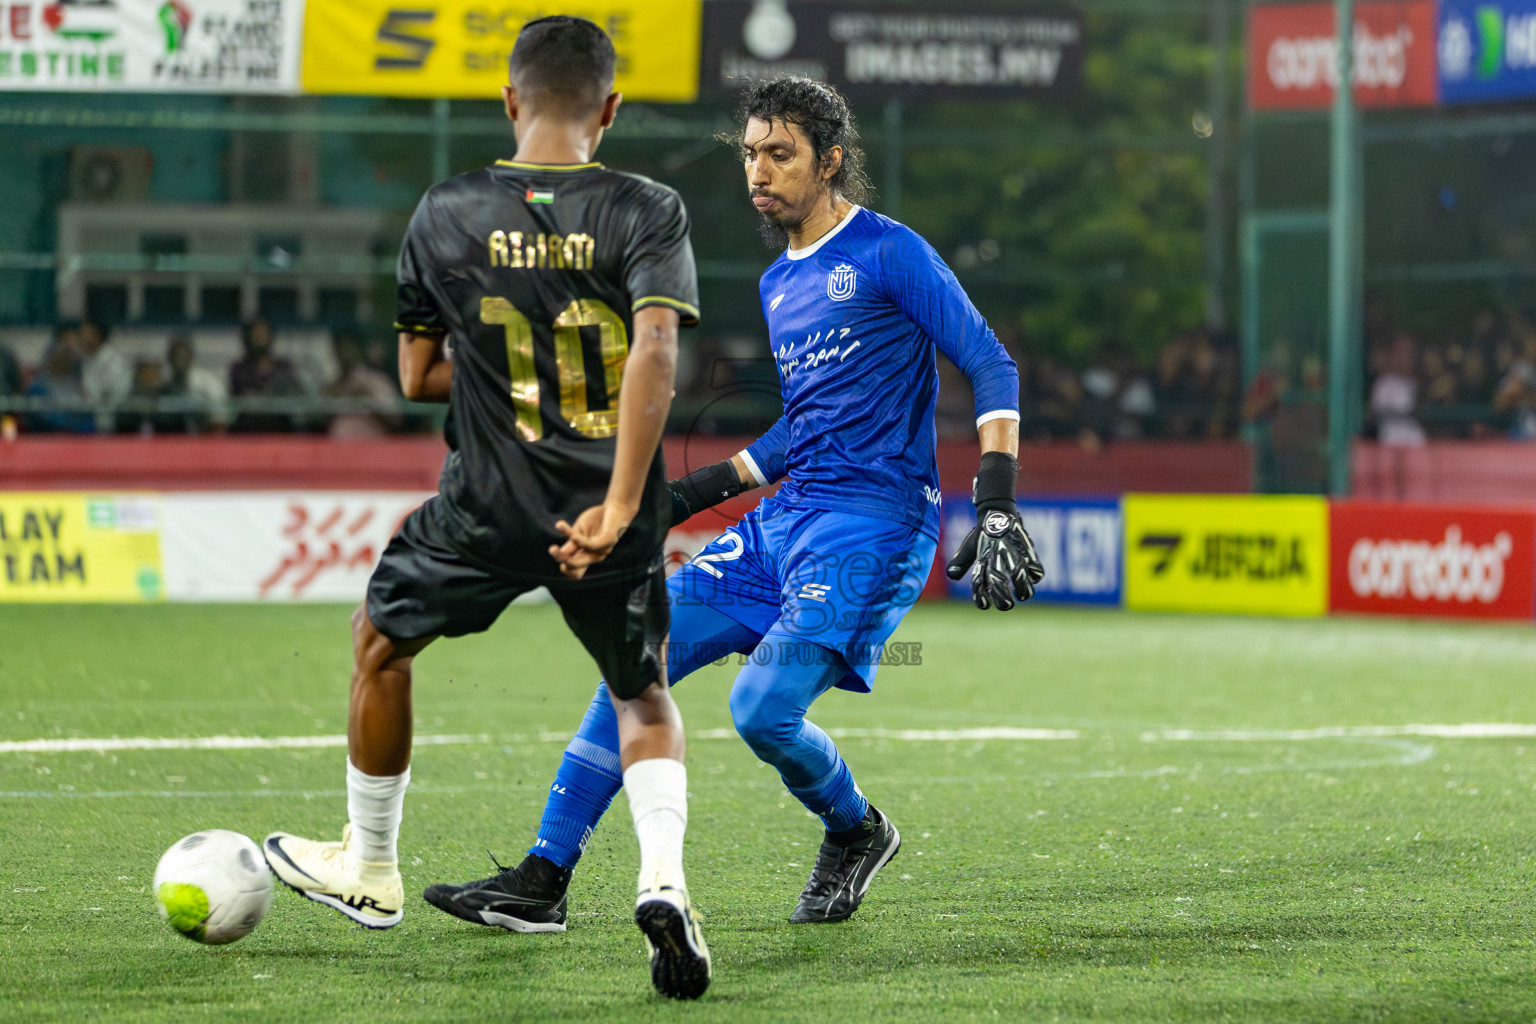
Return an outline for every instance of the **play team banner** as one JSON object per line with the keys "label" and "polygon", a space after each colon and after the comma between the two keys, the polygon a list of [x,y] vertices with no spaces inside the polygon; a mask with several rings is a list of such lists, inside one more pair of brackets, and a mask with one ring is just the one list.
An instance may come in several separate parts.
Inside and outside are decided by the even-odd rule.
{"label": "play team banner", "polygon": [[304,18],[303,88],[309,93],[439,98],[497,99],[508,75],[507,61],[518,33],[527,21],[553,13],[583,16],[604,28],[613,40],[619,57],[615,88],[633,101],[692,102],[698,93],[701,0],[579,0],[557,5],[521,2],[488,4],[472,0],[415,0],[409,4],[386,0],[308,0]]}
{"label": "play team banner", "polygon": [[1126,607],[1136,610],[1271,614],[1308,616],[1323,615],[1328,609],[1329,559],[1327,502],[1321,498],[1301,496],[1184,496],[1133,494],[1123,499],[1126,531],[1125,564]]}
{"label": "play team banner", "polygon": [[1330,606],[1335,611],[1529,620],[1536,616],[1536,511],[1349,501],[1333,503],[1330,508],[1331,562]]}
{"label": "play team banner", "polygon": [[[1337,50],[1334,4],[1325,2],[1296,4],[1258,4],[1251,7],[1248,58],[1248,91],[1252,109],[1322,109],[1332,105],[1337,76]],[[1354,93],[1362,107],[1407,107],[1435,105],[1439,93],[1436,72],[1436,6],[1433,0],[1366,0],[1355,7],[1354,42]]]}
{"label": "play team banner", "polygon": [[0,492],[0,602],[132,602],[160,600],[164,597],[161,558],[161,522],[157,496],[140,494],[112,495],[57,493]]}
{"label": "play team banner", "polygon": [[175,92],[235,94],[242,93],[290,94],[297,92],[303,0],[56,0],[52,2],[0,2],[0,91]]}

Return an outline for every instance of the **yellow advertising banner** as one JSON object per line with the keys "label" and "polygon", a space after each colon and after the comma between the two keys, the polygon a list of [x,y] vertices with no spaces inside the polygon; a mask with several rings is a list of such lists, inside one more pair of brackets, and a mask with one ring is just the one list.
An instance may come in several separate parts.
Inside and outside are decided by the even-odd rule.
{"label": "yellow advertising banner", "polygon": [[158,499],[150,495],[93,495],[69,493],[0,492],[0,602],[130,602],[164,600]]}
{"label": "yellow advertising banner", "polygon": [[618,59],[615,88],[629,99],[662,102],[690,102],[697,98],[701,39],[702,0],[575,0],[557,5],[509,0],[491,4],[476,0],[423,0],[402,5],[389,0],[309,0],[305,7],[301,78],[303,89],[309,93],[395,96],[399,97],[495,99],[507,78],[507,61],[518,33],[525,22],[554,13],[582,16],[603,27],[614,41]]}
{"label": "yellow advertising banner", "polygon": [[1328,513],[1326,501],[1317,497],[1128,495],[1124,501],[1126,539],[1125,562],[1126,605],[1130,609],[1309,616],[1326,614],[1328,599]]}

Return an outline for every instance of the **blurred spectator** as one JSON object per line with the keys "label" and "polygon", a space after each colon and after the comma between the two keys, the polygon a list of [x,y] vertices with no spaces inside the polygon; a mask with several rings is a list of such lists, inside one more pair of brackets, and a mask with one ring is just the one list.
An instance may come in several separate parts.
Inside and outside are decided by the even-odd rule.
{"label": "blurred spectator", "polygon": [[78,326],[77,341],[80,358],[80,382],[85,397],[96,406],[96,425],[98,432],[109,433],[114,430],[114,408],[131,393],[134,381],[133,372],[127,359],[111,343],[110,334],[94,323],[87,321]]}
{"label": "blurred spectator", "polygon": [[117,414],[116,425],[119,432],[128,433],[150,434],[167,430],[168,425],[154,408],[164,384],[163,366],[157,361],[139,360],[134,367],[128,406]]}
{"label": "blurred spectator", "polygon": [[166,353],[171,375],[159,391],[162,398],[174,400],[180,411],[168,413],[159,429],[192,434],[200,434],[222,431],[229,422],[228,393],[223,382],[211,371],[195,365],[195,351],[190,337],[182,332],[171,336]]}
{"label": "blurred spectator", "polygon": [[1122,350],[1119,354],[1117,367],[1120,382],[1117,400],[1117,416],[1114,428],[1114,436],[1119,439],[1137,439],[1149,436],[1157,411],[1157,403],[1150,375],[1135,360],[1129,350]]}
{"label": "blurred spectator", "polygon": [[7,346],[0,344],[0,397],[6,397],[18,395],[23,391],[23,380],[19,363],[15,356]]}
{"label": "blurred spectator", "polygon": [[1080,413],[1085,396],[1076,374],[1047,356],[1037,356],[1021,367],[1021,389],[1029,419],[1028,436],[1035,440],[1058,440],[1078,437],[1081,430]]}
{"label": "blurred spectator", "polygon": [[[26,391],[28,397],[76,402],[82,401],[85,397],[80,381],[80,359],[78,351],[78,329],[66,324],[56,330],[54,341],[45,354],[41,367],[35,372]],[[29,428],[40,432],[57,431],[76,433],[93,433],[97,427],[95,417],[89,413],[77,409],[35,412],[28,417]]]}
{"label": "blurred spectator", "polygon": [[1413,413],[1418,406],[1419,382],[1413,371],[1418,367],[1418,345],[1411,334],[1398,333],[1382,358],[1381,371],[1371,385],[1370,416],[1376,427],[1376,439],[1383,444],[1412,447],[1424,444],[1424,428]]}
{"label": "blurred spectator", "polygon": [[[259,318],[242,326],[243,357],[232,365],[229,372],[229,394],[237,398],[248,397],[291,398],[302,397],[304,392],[294,368],[288,360],[276,356],[273,350],[275,339],[271,326],[265,319]],[[248,432],[292,432],[295,418],[287,413],[241,413],[231,430]]]}
{"label": "blurred spectator", "polygon": [[1508,419],[1510,436],[1523,440],[1536,440],[1536,335],[1525,338],[1520,354],[1511,358],[1508,368],[1500,382],[1493,402],[1494,410]]}
{"label": "blurred spectator", "polygon": [[1092,364],[1082,372],[1080,379],[1083,400],[1081,411],[1085,435],[1091,434],[1091,440],[1085,436],[1085,440],[1097,447],[1112,431],[1115,418],[1115,412],[1121,381],[1115,365],[1115,353],[1101,349]]}
{"label": "blurred spectator", "polygon": [[334,438],[359,438],[384,436],[401,422],[397,407],[399,392],[388,375],[367,363],[362,346],[354,336],[339,333],[335,338],[333,344],[339,371],[337,379],[324,391],[330,397],[369,400],[379,411],[338,414],[332,418],[329,433]]}
{"label": "blurred spectator", "polygon": [[1159,354],[1154,381],[1161,415],[1161,435],[1171,439],[1220,438],[1229,436],[1233,428],[1231,421],[1238,377],[1235,353],[1229,346],[1218,347],[1209,330],[1190,331],[1170,341]]}

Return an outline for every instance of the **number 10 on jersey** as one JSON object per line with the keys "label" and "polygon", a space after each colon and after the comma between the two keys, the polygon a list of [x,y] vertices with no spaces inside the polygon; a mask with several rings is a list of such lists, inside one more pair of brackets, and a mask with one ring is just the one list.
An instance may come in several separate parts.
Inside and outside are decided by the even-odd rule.
{"label": "number 10 on jersey", "polygon": [[[571,428],[592,439],[615,436],[618,426],[618,399],[623,369],[628,353],[627,331],[623,320],[600,299],[581,299],[571,302],[552,323],[560,415]],[[504,326],[511,394],[519,438],[535,442],[545,435],[540,407],[541,383],[536,370],[534,329],[530,320],[504,297],[486,297],[481,299],[480,318],[483,324]],[[602,409],[589,409],[588,370],[580,332],[581,327],[599,327],[599,347],[606,400]]]}

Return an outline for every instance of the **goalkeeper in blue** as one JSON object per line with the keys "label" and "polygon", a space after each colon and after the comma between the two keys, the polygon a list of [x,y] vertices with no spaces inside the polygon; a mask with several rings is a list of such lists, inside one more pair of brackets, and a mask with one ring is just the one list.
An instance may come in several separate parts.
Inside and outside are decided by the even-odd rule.
{"label": "goalkeeper in blue", "polygon": [[[973,487],[979,522],[947,568],[952,579],[970,572],[975,605],[1005,610],[1030,597],[1044,573],[1017,512],[1018,375],[1015,365],[934,249],[907,227],[858,205],[867,189],[854,121],[842,96],[824,83],[785,77],[749,89],[741,105],[739,142],[750,194],[767,241],[788,248],[761,277],[760,298],[781,380],[784,414],[764,435],[735,457],[672,482],[675,523],[737,494],[783,480],[780,490],[719,536],[667,582],[673,622],[666,655],[672,683],[732,652],[747,655],[730,692],[730,710],[740,736],[826,828],[816,864],[789,920],[798,923],[841,921],[853,915],[874,877],[897,852],[902,840],[894,822],[867,801],[832,739],[804,716],[814,701],[832,688],[870,692],[884,645],[924,587],[936,550],[941,515],[934,419],[940,351],[964,371],[973,386],[982,456]],[[521,863],[485,880],[427,888],[426,901],[462,919],[521,932],[565,931],[569,878],[593,830],[622,785],[616,709],[602,684],[567,749],[546,803],[536,843]]]}

